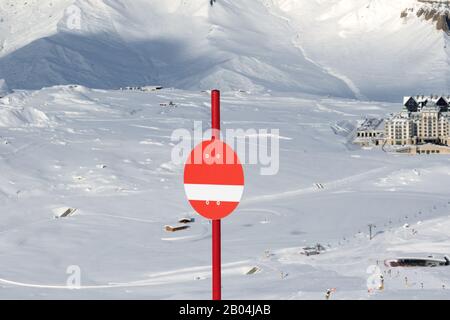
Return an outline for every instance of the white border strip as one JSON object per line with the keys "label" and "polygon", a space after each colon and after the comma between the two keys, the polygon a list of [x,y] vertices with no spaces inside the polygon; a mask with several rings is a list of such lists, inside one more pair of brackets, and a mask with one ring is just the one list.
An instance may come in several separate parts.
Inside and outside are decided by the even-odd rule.
{"label": "white border strip", "polygon": [[244,185],[217,185],[195,184],[185,184],[185,189],[186,195],[189,200],[200,201],[212,201],[235,202],[240,202],[243,194],[244,189]]}

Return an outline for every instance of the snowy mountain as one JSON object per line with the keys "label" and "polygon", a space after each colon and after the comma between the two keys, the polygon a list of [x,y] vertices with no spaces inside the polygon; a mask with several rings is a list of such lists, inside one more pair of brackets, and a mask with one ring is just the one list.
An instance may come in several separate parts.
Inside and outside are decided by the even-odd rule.
{"label": "snowy mountain", "polygon": [[430,21],[436,24],[436,30],[442,30],[448,34],[450,30],[450,1],[422,0],[417,0],[423,4],[419,6],[411,7],[407,8],[402,12],[401,17],[406,20],[412,15],[416,15],[417,18],[421,18],[426,21]]}
{"label": "snowy mountain", "polygon": [[303,48],[309,58],[323,66],[333,74],[340,75],[360,96],[371,99],[397,101],[403,94],[430,93],[444,93],[448,91],[450,79],[449,66],[450,47],[448,45],[449,37],[424,17],[416,17],[419,10],[430,10],[437,5],[443,13],[448,10],[448,3],[426,3],[413,0],[370,0],[365,1],[349,0],[327,0],[323,1],[311,0],[298,1],[280,0],[279,4],[283,14],[289,17],[291,23],[299,32],[297,43]]}
{"label": "snowy mountain", "polygon": [[156,84],[186,89],[206,89],[217,86],[225,90],[250,90],[297,91],[315,94],[397,101],[404,94],[443,92],[447,90],[449,79],[447,36],[445,32],[439,31],[424,17],[416,17],[419,10],[439,10],[445,14],[448,4],[425,3],[414,0],[256,0],[251,2],[240,0],[219,0],[211,7],[208,0],[32,0],[26,1],[0,0],[0,77],[6,79],[12,88],[35,89],[50,85],[76,83],[97,88],[114,88],[131,85]]}
{"label": "snowy mountain", "polygon": [[[16,2],[2,0],[3,30],[2,34],[3,52],[0,59],[0,74],[15,88],[36,88],[57,84],[78,83],[95,88],[115,88],[128,85],[159,84],[192,89],[205,89],[214,86],[224,89],[237,89],[252,90],[263,89],[301,91],[317,94],[352,95],[345,83],[305,59],[300,50],[291,45],[291,30],[284,20],[269,14],[262,1],[255,1],[250,5],[242,1],[223,1],[211,8],[209,1],[199,0],[181,1],[141,0],[39,1]],[[32,33],[24,34],[16,26],[32,25],[34,20],[47,21],[47,24],[37,24]],[[80,29],[70,27],[71,15],[75,14],[78,7],[81,14]],[[36,8],[41,8],[40,15],[35,15]]]}
{"label": "snowy mountain", "polygon": [[[237,211],[223,222],[223,295],[225,299],[325,299],[326,290],[334,287],[332,299],[450,299],[448,266],[429,268],[387,268],[383,263],[386,259],[442,257],[449,254],[450,202],[450,159],[444,154],[410,156],[385,152],[382,148],[360,148],[352,144],[356,126],[364,117],[379,118],[400,110],[401,95],[442,91],[448,94],[449,70],[447,3],[403,0],[217,0],[212,7],[207,0],[0,0],[0,80],[0,106],[0,298],[41,299],[209,299],[211,286],[211,223],[194,212],[185,197],[182,164],[174,160],[179,129],[184,130],[186,142],[193,142],[189,135],[201,120],[206,129],[210,120],[210,94],[199,89],[222,88],[222,128],[244,131],[244,151],[257,150],[260,164],[245,163],[245,192]],[[118,87],[144,84],[171,87],[158,90],[109,90]],[[180,218],[190,221],[188,229],[169,233],[165,226],[178,225]],[[380,275],[384,275],[385,287],[367,292]],[[277,175],[261,175],[261,169],[275,164]],[[303,254],[318,244],[323,248],[318,256]],[[280,130],[279,140],[264,144],[277,135],[267,130]]]}

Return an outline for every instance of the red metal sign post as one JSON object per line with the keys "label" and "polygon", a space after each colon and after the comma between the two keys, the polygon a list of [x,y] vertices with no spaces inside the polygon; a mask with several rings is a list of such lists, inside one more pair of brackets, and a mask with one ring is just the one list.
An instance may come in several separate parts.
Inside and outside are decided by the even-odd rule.
{"label": "red metal sign post", "polygon": [[212,94],[212,136],[210,140],[206,140],[197,145],[192,151],[186,162],[184,173],[184,184],[186,196],[193,209],[203,217],[212,220],[212,300],[221,300],[221,220],[229,215],[236,209],[240,202],[244,191],[245,179],[242,165],[236,152],[220,139],[220,93],[217,89]]}
{"label": "red metal sign post", "polygon": [[[212,300],[221,300],[221,220],[217,219],[212,221]],[[211,110],[212,118],[212,139],[220,139],[220,90],[213,90],[211,96],[212,102],[211,100],[212,112]]]}

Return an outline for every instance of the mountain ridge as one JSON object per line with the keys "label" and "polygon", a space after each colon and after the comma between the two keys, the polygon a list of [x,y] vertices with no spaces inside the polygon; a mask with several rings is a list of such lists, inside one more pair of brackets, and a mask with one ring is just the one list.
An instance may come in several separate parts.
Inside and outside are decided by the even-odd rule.
{"label": "mountain ridge", "polygon": [[[185,89],[204,89],[216,86],[226,90],[252,90],[301,91],[313,94],[331,94],[341,96],[352,96],[351,92],[343,82],[313,64],[306,61],[299,50],[291,46],[288,40],[283,40],[284,32],[292,32],[278,18],[269,16],[261,1],[254,2],[248,12],[244,3],[222,2],[211,7],[208,2],[192,1],[175,1],[168,4],[163,1],[141,1],[92,0],[65,2],[79,8],[81,15],[81,29],[74,30],[67,27],[65,14],[57,23],[46,36],[30,41],[24,41],[25,45],[0,57],[0,72],[7,80],[11,87],[32,89],[59,84],[77,83],[96,88],[115,88],[127,85],[160,84]],[[269,28],[261,25],[255,17],[270,21]],[[274,43],[273,48],[267,43]]]}
{"label": "mountain ridge", "polygon": [[[387,0],[259,0],[251,2],[222,0],[210,5],[209,1],[195,0],[152,1],[138,0],[48,0],[44,1],[28,0],[26,6],[10,0],[0,0],[0,61],[0,78],[5,78],[12,88],[33,89],[54,85],[75,83],[91,87],[109,89],[124,86],[155,84],[191,90],[202,90],[217,86],[223,90],[270,91],[295,91],[317,95],[328,95],[351,98],[396,101],[401,95],[445,91],[450,82],[448,41],[446,33],[438,32],[416,17],[401,17],[406,9],[431,5],[412,0],[391,1]],[[71,28],[69,21],[79,9],[79,28]],[[27,30],[27,26],[35,24],[34,30]]]}

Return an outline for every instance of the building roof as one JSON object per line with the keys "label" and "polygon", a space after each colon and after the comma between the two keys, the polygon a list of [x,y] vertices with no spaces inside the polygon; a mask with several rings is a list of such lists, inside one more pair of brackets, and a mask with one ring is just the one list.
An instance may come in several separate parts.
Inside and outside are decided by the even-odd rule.
{"label": "building roof", "polygon": [[420,104],[432,102],[436,103],[440,100],[442,99],[448,104],[450,104],[450,96],[448,95],[427,95],[429,96],[421,95],[417,95],[415,96],[405,96],[403,99],[403,105],[406,106],[407,102],[411,99],[413,99],[416,103]]}
{"label": "building roof", "polygon": [[380,130],[384,130],[384,119],[370,118],[366,118],[363,123],[358,127],[358,131],[369,131]]}
{"label": "building roof", "polygon": [[393,115],[387,120],[389,121],[402,122],[406,122],[411,121],[411,118],[407,115],[409,114],[402,113],[398,113]]}
{"label": "building roof", "polygon": [[424,111],[433,112],[438,112],[440,111],[440,107],[435,103],[437,102],[429,102],[420,110]]}

